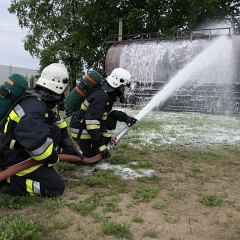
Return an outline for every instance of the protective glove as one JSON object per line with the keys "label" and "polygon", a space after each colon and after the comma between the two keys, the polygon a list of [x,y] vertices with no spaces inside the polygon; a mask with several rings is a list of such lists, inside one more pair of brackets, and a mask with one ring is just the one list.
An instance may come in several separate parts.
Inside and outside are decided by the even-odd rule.
{"label": "protective glove", "polygon": [[102,159],[110,158],[111,156],[109,150],[107,148],[101,152],[102,155]]}
{"label": "protective glove", "polygon": [[126,123],[129,127],[133,125],[137,122],[137,119],[133,117],[131,117],[129,116],[126,121]]}
{"label": "protective glove", "polygon": [[74,146],[73,141],[69,138],[71,137],[68,137],[64,139],[63,138],[61,146],[66,154],[74,155],[78,156],[82,159],[84,158],[83,156],[78,149]]}

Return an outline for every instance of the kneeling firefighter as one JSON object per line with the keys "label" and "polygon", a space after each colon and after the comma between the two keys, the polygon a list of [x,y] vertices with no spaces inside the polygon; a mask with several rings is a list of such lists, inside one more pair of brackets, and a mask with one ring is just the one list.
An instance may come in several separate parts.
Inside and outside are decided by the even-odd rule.
{"label": "kneeling firefighter", "polygon": [[[13,195],[36,195],[46,197],[53,197],[61,195],[64,191],[65,187],[64,183],[62,179],[53,168],[59,161],[58,149],[61,148],[68,154],[80,155],[79,151],[75,148],[67,130],[67,123],[52,109],[63,101],[65,91],[68,85],[68,74],[67,70],[63,64],[53,63],[43,69],[41,75],[36,84],[35,88],[27,90],[25,95],[10,112],[5,125],[3,133],[8,139],[0,157],[0,168],[5,169],[26,159],[31,158],[39,162],[39,165],[34,166],[20,172],[8,178],[7,181]],[[11,81],[11,76],[8,77]]]}
{"label": "kneeling firefighter", "polygon": [[121,111],[112,110],[113,105],[116,101],[118,97],[122,99],[125,87],[130,85],[131,76],[129,72],[122,68],[115,68],[112,72],[101,84],[101,85],[88,94],[78,110],[73,116],[70,123],[70,128],[72,137],[78,144],[84,157],[92,157],[100,153],[102,154],[102,159],[111,157],[107,146],[112,138],[112,134],[116,127],[117,121],[124,122],[129,126],[132,126],[138,120]]}

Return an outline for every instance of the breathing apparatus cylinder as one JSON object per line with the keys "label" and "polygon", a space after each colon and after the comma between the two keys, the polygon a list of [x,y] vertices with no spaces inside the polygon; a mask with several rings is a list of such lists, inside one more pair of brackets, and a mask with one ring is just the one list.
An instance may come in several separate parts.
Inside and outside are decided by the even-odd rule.
{"label": "breathing apparatus cylinder", "polygon": [[0,107],[1,105],[0,114],[0,121],[5,117],[9,110],[12,106],[17,100],[19,98],[24,94],[28,86],[28,82],[26,78],[20,74],[14,73],[13,75],[12,73],[0,87]]}
{"label": "breathing apparatus cylinder", "polygon": [[85,98],[92,90],[100,85],[102,81],[102,77],[98,72],[93,70],[85,76],[69,94],[66,98],[65,97],[64,103],[66,107],[67,108],[73,111],[77,109],[83,101]]}

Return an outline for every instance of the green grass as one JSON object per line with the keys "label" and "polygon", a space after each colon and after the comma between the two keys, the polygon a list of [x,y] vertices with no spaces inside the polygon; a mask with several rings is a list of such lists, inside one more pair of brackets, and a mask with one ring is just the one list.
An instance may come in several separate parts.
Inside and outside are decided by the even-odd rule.
{"label": "green grass", "polygon": [[[187,237],[180,232],[191,233],[191,239],[198,239],[198,234],[203,230],[205,239],[211,239],[211,236],[221,237],[227,240],[234,239],[240,239],[240,234],[238,217],[240,210],[239,201],[240,197],[237,185],[239,179],[240,163],[239,157],[240,149],[238,145],[212,145],[204,146],[182,145],[163,143],[171,137],[182,138],[177,134],[182,131],[188,134],[196,134],[195,139],[201,142],[201,136],[206,133],[199,126],[204,125],[209,127],[207,131],[216,126],[229,129],[230,133],[238,131],[238,124],[225,121],[218,121],[213,124],[213,117],[187,114],[170,113],[167,118],[155,119],[151,116],[139,122],[117,146],[115,150],[111,151],[111,165],[123,165],[137,172],[148,169],[154,170],[156,174],[150,177],[143,176],[136,179],[123,180],[116,174],[115,170],[103,170],[99,169],[86,176],[82,174],[87,170],[91,170],[96,166],[78,166],[61,161],[56,168],[65,181],[66,190],[62,197],[52,199],[35,197],[13,197],[4,188],[0,195],[0,240],[5,236],[11,240],[10,234],[16,240],[23,238],[25,240],[36,240],[41,239],[59,240],[71,238],[95,240],[112,239],[148,239],[153,238],[158,239],[181,240]],[[196,224],[191,226],[185,223],[189,214]],[[201,214],[193,210],[199,206],[199,201],[202,205]],[[153,229],[155,225],[162,226],[167,225],[168,233],[165,228]],[[226,214],[224,222],[220,221],[223,215],[223,204]],[[207,227],[211,228],[211,234],[204,230]],[[149,137],[155,130],[157,137]],[[178,224],[183,229],[176,233]],[[198,225],[199,230],[194,232],[194,226]],[[168,113],[157,113],[161,116]],[[170,237],[169,232],[173,233]]]}
{"label": "green grass", "polygon": [[137,223],[142,224],[144,223],[144,219],[140,216],[139,215],[135,215],[133,218],[133,222]]}
{"label": "green grass", "polygon": [[205,195],[207,196],[202,196],[199,201],[204,205],[212,207],[221,206],[223,204],[223,200],[222,198],[215,195]]}
{"label": "green grass", "polygon": [[160,234],[158,231],[153,230],[149,230],[143,234],[143,237],[155,238],[159,238]]}
{"label": "green grass", "polygon": [[12,218],[3,218],[0,227],[0,239],[3,240],[35,240],[40,239],[42,230],[40,225],[37,222],[20,218],[10,219]]}
{"label": "green grass", "polygon": [[128,225],[124,223],[125,224],[120,224],[113,221],[109,221],[107,222],[102,224],[102,231],[103,233],[108,235],[112,235],[117,238],[122,239],[126,239],[131,240],[132,238],[132,234],[129,229],[129,227]]}
{"label": "green grass", "polygon": [[38,197],[33,198],[29,196],[13,196],[9,194],[5,193],[0,193],[0,208],[3,209],[21,209],[30,204],[38,203],[43,201],[43,199]]}
{"label": "green grass", "polygon": [[102,203],[103,195],[102,193],[96,192],[95,193],[83,201],[79,203],[71,203],[69,204],[69,208],[78,213],[84,216],[89,215]]}
{"label": "green grass", "polygon": [[157,195],[159,191],[157,187],[147,185],[143,184],[145,185],[142,185],[134,192],[132,194],[133,199],[138,203],[141,202],[149,202],[155,198],[156,198]]}
{"label": "green grass", "polygon": [[112,170],[100,170],[102,169],[98,170],[91,175],[85,177],[82,181],[85,184],[91,187],[95,186],[108,187],[110,186],[119,180],[119,178],[117,175],[116,176]]}

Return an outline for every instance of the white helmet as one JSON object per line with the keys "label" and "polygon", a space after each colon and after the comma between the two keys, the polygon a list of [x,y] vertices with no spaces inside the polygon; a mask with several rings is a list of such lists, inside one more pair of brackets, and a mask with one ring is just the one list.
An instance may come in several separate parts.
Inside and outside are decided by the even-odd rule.
{"label": "white helmet", "polygon": [[39,85],[54,92],[58,94],[62,94],[64,92],[68,85],[68,78],[69,76],[66,67],[62,64],[57,63],[53,63],[44,68],[42,72],[40,77],[37,82],[36,85]]}
{"label": "white helmet", "polygon": [[115,68],[112,72],[106,79],[107,81],[111,87],[116,88],[120,87],[121,85],[125,85],[129,84],[129,83],[131,79],[131,74],[126,70],[122,68]]}

